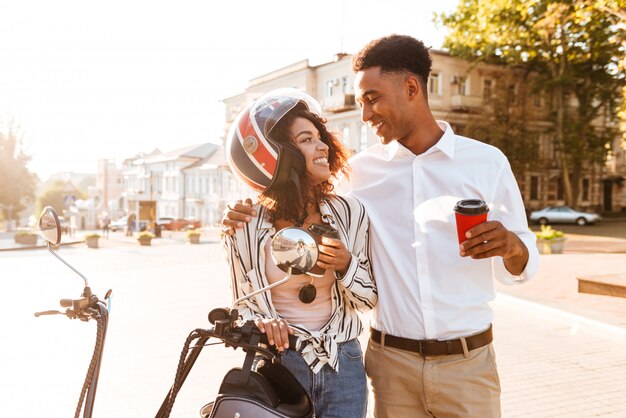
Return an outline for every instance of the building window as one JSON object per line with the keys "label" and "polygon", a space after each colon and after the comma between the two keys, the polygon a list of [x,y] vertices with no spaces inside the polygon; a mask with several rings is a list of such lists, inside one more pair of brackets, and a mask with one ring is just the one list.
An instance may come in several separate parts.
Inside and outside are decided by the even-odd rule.
{"label": "building window", "polygon": [[365,150],[368,146],[368,137],[367,133],[368,129],[367,125],[363,124],[360,128],[359,150],[360,151],[361,151]]}
{"label": "building window", "polygon": [[328,79],[326,83],[326,97],[330,97],[333,96],[334,91],[335,79]]}
{"label": "building window", "polygon": [[539,177],[537,176],[531,176],[530,181],[530,200],[538,200],[539,198]]}
{"label": "building window", "polygon": [[343,76],[341,79],[341,83],[342,93],[347,94],[349,91],[350,90],[349,85],[348,78],[347,76]]}
{"label": "building window", "polygon": [[582,180],[582,200],[585,201],[589,201],[590,181],[588,178],[586,178]]}
{"label": "building window", "polygon": [[508,87],[508,101],[510,105],[515,105],[516,103],[516,91],[517,89],[515,84],[510,84]]}
{"label": "building window", "polygon": [[484,100],[488,100],[492,98],[494,84],[492,79],[487,79],[487,78],[483,80],[483,98]]}
{"label": "building window", "polygon": [[438,73],[431,73],[429,77],[428,84],[428,94],[431,95],[441,95],[441,87],[440,74]]}
{"label": "building window", "polygon": [[456,86],[456,94],[459,95],[463,96],[467,96],[469,91],[468,87],[469,83],[467,77],[455,76],[453,78],[453,82]]}
{"label": "building window", "polygon": [[533,107],[538,108],[542,107],[542,98],[540,93],[536,93],[532,95],[532,101]]}
{"label": "building window", "polygon": [[350,140],[350,130],[349,126],[344,126],[342,130],[342,141],[348,148],[351,141]]}

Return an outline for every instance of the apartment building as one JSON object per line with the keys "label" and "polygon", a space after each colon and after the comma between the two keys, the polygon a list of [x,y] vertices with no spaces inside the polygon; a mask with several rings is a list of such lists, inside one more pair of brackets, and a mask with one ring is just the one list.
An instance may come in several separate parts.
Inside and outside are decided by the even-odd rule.
{"label": "apartment building", "polygon": [[[471,128],[492,118],[502,108],[494,98],[503,92],[514,118],[513,108],[523,109],[525,137],[535,144],[535,158],[516,171],[516,176],[528,211],[551,205],[564,204],[563,187],[552,134],[553,127],[549,117],[550,108],[549,99],[543,93],[530,91],[527,83],[522,82],[522,75],[504,67],[489,65],[474,65],[441,51],[432,51],[433,64],[428,86],[429,103],[436,119],[449,121],[456,133],[463,134]],[[360,119],[360,112],[355,103],[354,88],[354,75],[351,70],[351,54],[337,54],[332,61],[314,66],[304,60],[252,79],[244,92],[223,100],[225,107],[225,133],[243,106],[267,92],[280,87],[292,87],[306,91],[320,101],[330,129],[339,133],[344,143],[354,152],[359,152],[379,141]],[[580,191],[579,208],[601,212],[615,212],[626,210],[626,155],[620,145],[620,140],[616,138],[606,165],[592,165],[584,167],[580,175]],[[568,105],[574,108],[576,104],[575,99],[571,97]],[[490,138],[475,138],[489,142]],[[515,155],[508,154],[509,159],[514,159]]]}
{"label": "apartment building", "polygon": [[155,151],[147,155],[142,155],[128,159],[123,163],[124,192],[122,193],[123,205],[127,212],[134,212],[140,225],[149,225],[155,220],[162,217],[193,219],[200,220],[202,225],[215,225],[221,218],[224,207],[231,195],[235,193],[239,196],[243,193],[242,189],[233,178],[226,164],[224,151],[221,145],[210,143],[192,145],[166,152]]}

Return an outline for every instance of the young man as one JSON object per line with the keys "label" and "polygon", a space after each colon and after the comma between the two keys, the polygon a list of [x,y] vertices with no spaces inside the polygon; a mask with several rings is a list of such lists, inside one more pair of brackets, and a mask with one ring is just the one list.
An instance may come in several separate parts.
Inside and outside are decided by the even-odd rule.
{"label": "young man", "polygon": [[[429,52],[422,42],[407,36],[392,35],[369,42],[353,59],[356,98],[363,119],[380,139],[380,143],[352,158],[351,191],[364,205],[370,218],[370,255],[378,292],[378,303],[372,316],[371,335],[365,359],[366,369],[374,390],[375,417],[500,417],[500,388],[492,345],[492,311],[488,304],[495,296],[493,279],[512,284],[527,281],[537,270],[538,258],[534,235],[528,229],[521,195],[506,157],[495,147],[454,134],[448,123],[435,120],[428,104],[426,87],[431,65]],[[454,213],[455,202],[464,199],[482,199],[489,205],[489,220],[469,230],[463,244],[458,243]],[[238,205],[226,216],[234,221],[223,220],[226,226],[235,226],[245,219],[246,206]]]}

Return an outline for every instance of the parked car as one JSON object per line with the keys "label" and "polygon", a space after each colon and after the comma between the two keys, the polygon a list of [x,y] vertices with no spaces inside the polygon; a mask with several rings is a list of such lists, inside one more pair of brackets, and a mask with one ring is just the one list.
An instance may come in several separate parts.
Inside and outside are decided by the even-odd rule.
{"label": "parked car", "polygon": [[122,231],[126,228],[128,216],[123,216],[123,217],[111,222],[109,226],[110,231],[114,231],[122,230]]}
{"label": "parked car", "polygon": [[199,220],[191,219],[183,219],[179,218],[173,220],[169,223],[164,226],[168,230],[175,230],[189,229],[200,228],[201,224]]}
{"label": "parked car", "polygon": [[601,216],[595,213],[590,213],[577,211],[567,206],[556,206],[552,207],[547,207],[541,210],[531,212],[530,217],[530,221],[543,225],[559,223],[574,223],[581,226],[589,224],[592,224],[601,219]]}
{"label": "parked car", "polygon": [[174,218],[168,217],[160,217],[162,218],[158,218],[155,222],[155,224],[162,228],[163,228],[167,229],[167,225],[174,221]]}

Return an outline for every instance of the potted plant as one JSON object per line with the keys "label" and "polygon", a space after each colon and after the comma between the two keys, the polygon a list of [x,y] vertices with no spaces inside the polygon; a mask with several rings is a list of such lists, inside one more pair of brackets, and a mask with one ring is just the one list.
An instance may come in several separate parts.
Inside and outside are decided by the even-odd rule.
{"label": "potted plant", "polygon": [[189,229],[186,233],[187,239],[189,243],[194,244],[199,244],[199,240],[201,235],[201,231],[198,229]]}
{"label": "potted plant", "polygon": [[548,225],[541,225],[541,230],[535,233],[537,240],[538,249],[540,254],[561,254],[563,250],[565,238],[562,231],[554,229]]}
{"label": "potted plant", "polygon": [[37,243],[38,235],[35,233],[31,231],[23,230],[21,231],[17,231],[14,236],[15,243],[21,244],[34,245]]}
{"label": "potted plant", "polygon": [[138,242],[143,246],[147,246],[151,245],[151,240],[156,237],[155,236],[155,235],[148,231],[142,231],[138,233],[137,238]]}
{"label": "potted plant", "polygon": [[91,234],[86,234],[84,237],[88,248],[98,248],[98,243],[99,239],[101,236],[99,234],[95,233],[89,233]]}

